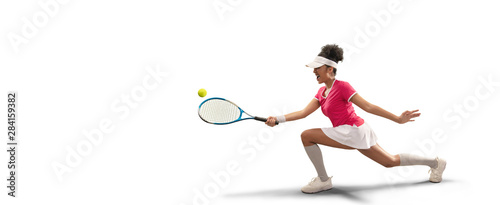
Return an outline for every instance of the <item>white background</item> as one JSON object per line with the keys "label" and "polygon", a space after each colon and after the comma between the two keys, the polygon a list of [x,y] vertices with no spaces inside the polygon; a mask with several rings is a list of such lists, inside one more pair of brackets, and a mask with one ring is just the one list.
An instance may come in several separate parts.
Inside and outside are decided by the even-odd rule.
{"label": "white background", "polygon": [[[500,46],[497,7],[490,1],[277,1],[77,1],[59,2],[50,15],[39,6],[49,0],[33,1],[1,1],[0,6],[0,57],[0,86],[4,95],[0,105],[6,111],[6,93],[11,90],[18,91],[19,167],[17,198],[7,197],[7,188],[2,188],[0,201],[10,204],[50,203],[54,204],[127,203],[170,204],[302,204],[306,203],[331,204],[407,204],[499,201],[494,194],[499,181],[496,149],[500,142],[497,128],[498,103],[500,99],[498,52]],[[333,176],[334,190],[314,195],[301,194],[300,189],[316,174],[299,140],[302,130],[332,125],[319,110],[303,120],[269,128],[257,121],[247,121],[225,126],[214,126],[202,122],[197,115],[197,106],[207,97],[224,97],[235,102],[251,114],[263,116],[283,114],[301,109],[312,99],[319,87],[311,70],[303,66],[319,53],[321,46],[330,43],[341,44],[345,49],[347,60],[339,65],[337,79],[348,81],[367,100],[397,114],[409,109],[420,109],[423,115],[414,122],[402,125],[356,110],[376,132],[381,146],[391,153],[418,152],[431,157],[438,155],[448,160],[448,166],[441,184],[428,183],[427,167],[415,167],[411,170],[396,168],[386,169],[356,152],[322,147],[327,172]],[[66,164],[67,152],[86,140],[83,132],[99,128],[102,119],[112,121],[112,131],[103,135],[102,143],[98,144],[59,180],[52,164]],[[169,74],[154,89],[146,90],[127,116],[112,109],[112,105],[140,88],[148,74],[147,67]],[[13,47],[11,35],[23,37],[22,29],[39,14],[37,32],[22,44]],[[224,184],[218,186],[209,173],[221,173],[230,163],[238,163],[237,173],[226,178]],[[2,156],[2,180],[7,184],[7,151]],[[431,137],[440,130],[448,136],[437,141]],[[199,88],[208,90],[208,96],[202,99],[196,95]],[[216,3],[231,9],[220,12],[212,6]],[[485,87],[481,80],[496,82],[496,86]],[[257,138],[258,147],[248,144]],[[375,16],[385,13],[382,22]],[[461,115],[454,109],[465,110]]]}

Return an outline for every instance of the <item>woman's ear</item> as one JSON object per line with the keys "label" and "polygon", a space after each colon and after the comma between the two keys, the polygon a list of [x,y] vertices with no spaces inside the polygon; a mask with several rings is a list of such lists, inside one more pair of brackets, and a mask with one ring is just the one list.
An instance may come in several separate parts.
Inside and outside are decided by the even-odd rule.
{"label": "woman's ear", "polygon": [[333,70],[334,68],[330,66],[327,66],[327,73],[332,73],[330,74],[335,75],[333,72]]}

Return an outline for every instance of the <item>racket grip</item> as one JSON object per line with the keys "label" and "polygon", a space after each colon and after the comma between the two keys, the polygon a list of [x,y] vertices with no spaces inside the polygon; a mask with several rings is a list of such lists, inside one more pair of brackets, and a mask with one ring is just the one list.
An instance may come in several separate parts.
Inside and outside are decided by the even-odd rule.
{"label": "racket grip", "polygon": [[[266,122],[267,120],[267,118],[259,117],[254,117],[254,119],[259,121]],[[280,123],[277,121],[274,123],[277,125]]]}

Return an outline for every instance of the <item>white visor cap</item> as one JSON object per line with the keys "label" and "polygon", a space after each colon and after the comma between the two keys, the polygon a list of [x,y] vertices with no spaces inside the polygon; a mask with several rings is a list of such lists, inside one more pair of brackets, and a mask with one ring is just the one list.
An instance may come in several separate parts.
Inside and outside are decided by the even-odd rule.
{"label": "white visor cap", "polygon": [[311,68],[315,68],[319,67],[323,65],[327,65],[333,67],[338,68],[338,64],[335,62],[326,58],[319,56],[317,56],[314,60],[314,61],[306,65],[306,66]]}

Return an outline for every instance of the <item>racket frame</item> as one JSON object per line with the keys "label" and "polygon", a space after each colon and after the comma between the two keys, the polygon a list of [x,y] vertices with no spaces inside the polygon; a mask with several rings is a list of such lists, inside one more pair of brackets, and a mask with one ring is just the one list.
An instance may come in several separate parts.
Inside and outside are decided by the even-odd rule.
{"label": "racket frame", "polygon": [[[199,106],[198,113],[199,117],[205,122],[210,124],[219,125],[225,125],[230,124],[244,120],[252,119],[264,122],[268,121],[267,120],[266,118],[258,117],[251,115],[250,114],[246,112],[237,105],[231,101],[228,100],[224,98],[218,97],[213,97],[203,101]],[[209,122],[202,118],[200,114],[200,110],[203,104],[211,100],[221,100],[226,101],[232,104],[238,108],[240,112],[239,118],[235,120],[230,122],[219,123],[213,122]],[[243,113],[244,113],[250,117],[244,118],[242,118]],[[278,124],[277,121],[276,124]]]}

